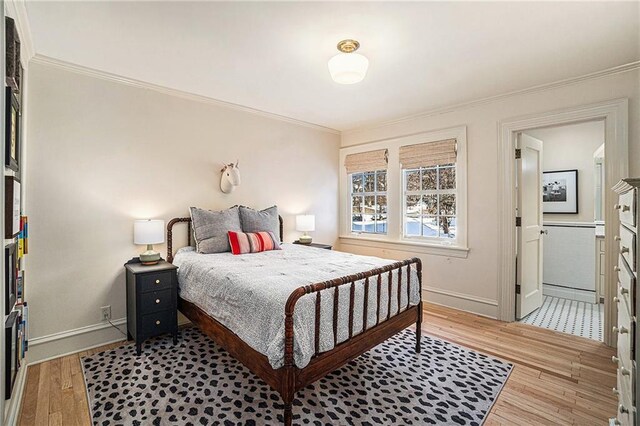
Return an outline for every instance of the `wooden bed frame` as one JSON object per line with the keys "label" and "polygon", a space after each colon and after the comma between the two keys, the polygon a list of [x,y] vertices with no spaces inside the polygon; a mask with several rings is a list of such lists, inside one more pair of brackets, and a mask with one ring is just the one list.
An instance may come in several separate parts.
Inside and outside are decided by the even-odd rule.
{"label": "wooden bed frame", "polygon": [[[230,330],[197,306],[179,297],[178,302],[179,310],[213,340],[280,394],[284,402],[284,424],[288,426],[292,424],[292,405],[295,393],[374,347],[411,325],[416,323],[416,352],[420,352],[422,312],[422,303],[400,310],[401,280],[404,267],[409,278],[412,265],[416,268],[420,293],[422,294],[421,261],[417,257],[367,271],[301,287],[292,292],[285,306],[285,343],[284,366],[273,370],[266,356],[253,349]],[[294,339],[293,316],[296,303],[302,296],[315,293],[315,353],[308,365],[302,369],[294,365]],[[367,315],[363,315],[363,331],[353,336],[355,282],[365,280],[364,285],[363,312],[368,312],[368,295],[370,284],[377,287],[377,310],[375,326],[367,323]],[[334,346],[332,350],[320,353],[319,348],[321,291],[332,288],[334,292],[333,318],[322,318],[323,322],[332,320],[334,339]],[[338,295],[339,291],[349,291],[350,296],[349,313],[349,338],[341,343],[336,343],[337,327]],[[191,244],[191,218],[174,218],[167,224],[167,262],[173,262],[173,254],[172,227],[178,223],[188,223],[188,243]],[[397,270],[398,289],[397,293],[398,307],[396,313],[390,314],[391,303],[392,273]],[[380,318],[380,291],[383,285],[387,285],[389,290],[387,318]],[[280,216],[280,238],[282,241],[283,223]],[[410,296],[409,285],[407,285],[407,295]]]}

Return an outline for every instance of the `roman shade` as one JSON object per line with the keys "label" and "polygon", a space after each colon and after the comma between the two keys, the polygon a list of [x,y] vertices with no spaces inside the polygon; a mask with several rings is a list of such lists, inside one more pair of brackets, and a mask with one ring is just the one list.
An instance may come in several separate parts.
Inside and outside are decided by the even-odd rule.
{"label": "roman shade", "polygon": [[387,169],[388,157],[388,149],[381,149],[379,150],[369,151],[360,153],[350,154],[345,157],[345,167],[348,174]]}
{"label": "roman shade", "polygon": [[451,164],[456,162],[456,139],[445,140],[418,144],[402,146],[399,151],[400,161],[403,169],[410,169],[422,167],[431,167],[439,165]]}

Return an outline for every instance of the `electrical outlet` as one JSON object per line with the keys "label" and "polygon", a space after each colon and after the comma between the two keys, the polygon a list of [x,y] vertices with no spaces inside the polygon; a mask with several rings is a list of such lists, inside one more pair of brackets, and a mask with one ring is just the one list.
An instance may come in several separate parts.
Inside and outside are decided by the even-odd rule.
{"label": "electrical outlet", "polygon": [[109,305],[107,306],[105,306],[101,307],[101,317],[102,321],[107,321],[111,319],[111,306]]}

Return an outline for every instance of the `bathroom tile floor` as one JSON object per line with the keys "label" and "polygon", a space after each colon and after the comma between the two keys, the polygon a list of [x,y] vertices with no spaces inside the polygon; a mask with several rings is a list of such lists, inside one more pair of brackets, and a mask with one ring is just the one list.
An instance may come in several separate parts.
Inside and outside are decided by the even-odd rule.
{"label": "bathroom tile floor", "polygon": [[603,341],[604,305],[566,299],[544,295],[543,306],[519,321],[521,323],[533,325],[578,336],[584,337],[599,341]]}

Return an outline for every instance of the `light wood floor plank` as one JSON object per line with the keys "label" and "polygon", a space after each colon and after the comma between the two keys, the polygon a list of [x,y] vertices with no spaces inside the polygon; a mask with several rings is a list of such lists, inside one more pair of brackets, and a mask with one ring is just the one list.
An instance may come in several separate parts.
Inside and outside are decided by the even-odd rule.
{"label": "light wood floor plank", "polygon": [[[615,351],[599,342],[519,323],[506,323],[433,304],[425,304],[425,314],[422,328],[425,333],[513,363],[515,368],[487,418],[486,426],[521,425],[590,425],[603,424],[616,412],[616,401],[610,389],[615,385],[615,367],[610,360]],[[91,425],[84,380],[80,361],[82,357],[120,346],[122,342],[104,346],[29,367],[19,425]]]}

